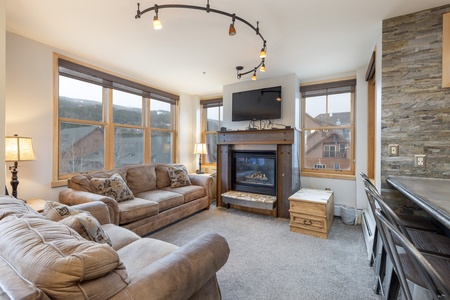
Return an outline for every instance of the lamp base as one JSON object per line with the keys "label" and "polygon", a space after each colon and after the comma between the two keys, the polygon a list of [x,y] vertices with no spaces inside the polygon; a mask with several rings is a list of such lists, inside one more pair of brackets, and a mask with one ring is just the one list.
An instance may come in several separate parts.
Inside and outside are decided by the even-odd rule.
{"label": "lamp base", "polygon": [[205,173],[201,170],[197,170],[196,173],[199,174],[203,174]]}

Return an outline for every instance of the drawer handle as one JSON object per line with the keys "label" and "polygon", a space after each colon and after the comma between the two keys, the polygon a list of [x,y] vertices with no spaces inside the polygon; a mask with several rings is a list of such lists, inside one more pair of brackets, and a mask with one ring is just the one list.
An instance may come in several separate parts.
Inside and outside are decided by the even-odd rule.
{"label": "drawer handle", "polygon": [[304,225],[312,225],[312,221],[310,220],[305,220],[307,219],[303,220]]}

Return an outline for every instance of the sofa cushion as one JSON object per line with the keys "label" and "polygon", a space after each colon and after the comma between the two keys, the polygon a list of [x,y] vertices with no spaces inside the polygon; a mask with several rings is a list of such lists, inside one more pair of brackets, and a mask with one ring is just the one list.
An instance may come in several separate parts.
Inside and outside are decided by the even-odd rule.
{"label": "sofa cushion", "polygon": [[152,190],[156,188],[156,178],[155,165],[144,164],[142,165],[130,166],[126,168],[127,172],[126,178],[128,186],[134,194],[136,194],[147,191]]}
{"label": "sofa cushion", "polygon": [[192,201],[200,198],[206,196],[206,190],[204,187],[200,186],[192,185],[188,185],[190,186],[186,186],[175,188],[168,187],[164,188],[164,190],[176,193],[183,195],[184,199],[184,203],[190,202]]}
{"label": "sofa cushion", "polygon": [[119,202],[132,199],[135,197],[125,182],[119,174],[115,173],[109,178],[94,178],[90,179],[92,185],[95,189],[97,194],[98,194],[110,197],[118,201]]}
{"label": "sofa cushion", "polygon": [[156,164],[155,167],[156,176],[157,180],[156,179],[157,188],[160,189],[171,185],[171,181],[169,176],[168,173],[168,168],[167,170],[168,165],[166,164]]}
{"label": "sofa cushion", "polygon": [[43,216],[27,205],[24,201],[20,200],[17,199],[11,196],[0,196],[0,220],[10,215],[19,215],[17,216],[25,215],[29,216],[31,215],[38,218],[44,218],[44,216]]}
{"label": "sofa cushion", "polygon": [[140,237],[135,233],[134,232],[123,227],[109,223],[107,224],[103,224],[102,227],[105,232],[110,236],[112,242],[112,246],[114,250],[118,250],[127,245],[135,241],[140,239]]}
{"label": "sofa cushion", "polygon": [[16,216],[10,216],[0,220],[0,256],[12,266],[19,274],[42,290],[52,299],[106,299],[116,294],[128,285],[127,273],[116,252],[109,245],[99,244],[84,239],[74,231],[61,223],[39,218],[20,218]]}
{"label": "sofa cushion", "polygon": [[133,200],[124,201],[119,203],[119,224],[122,225],[126,224],[148,217],[158,214],[159,210],[159,206],[156,202],[138,198],[131,199]]}
{"label": "sofa cushion", "polygon": [[[169,243],[160,240],[149,238],[142,238],[135,242],[124,247],[117,251],[121,261],[123,262],[129,272],[130,276],[137,274],[145,267],[167,255],[177,250],[179,247]],[[146,251],[142,251],[143,248]]]}
{"label": "sofa cushion", "polygon": [[143,199],[148,199],[152,201],[157,203],[159,208],[159,212],[178,206],[184,203],[184,199],[183,195],[162,189],[158,189],[150,191],[141,193],[136,196]]}
{"label": "sofa cushion", "polygon": [[90,181],[89,178],[84,175],[80,174],[77,174],[68,180],[68,187],[73,189],[75,190],[88,192],[95,193],[95,190]]}
{"label": "sofa cushion", "polygon": [[172,188],[176,188],[191,185],[191,181],[190,180],[189,175],[185,167],[186,166],[179,166],[169,165],[168,168],[168,173],[171,180],[171,186]]}

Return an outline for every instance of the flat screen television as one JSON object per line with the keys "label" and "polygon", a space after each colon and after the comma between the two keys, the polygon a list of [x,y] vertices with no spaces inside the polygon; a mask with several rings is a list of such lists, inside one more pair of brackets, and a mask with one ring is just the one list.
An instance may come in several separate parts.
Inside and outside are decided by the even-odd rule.
{"label": "flat screen television", "polygon": [[281,119],[281,101],[276,100],[281,97],[281,86],[275,86],[277,87],[272,87],[233,93],[232,96],[232,121],[245,121],[256,120],[277,119]]}

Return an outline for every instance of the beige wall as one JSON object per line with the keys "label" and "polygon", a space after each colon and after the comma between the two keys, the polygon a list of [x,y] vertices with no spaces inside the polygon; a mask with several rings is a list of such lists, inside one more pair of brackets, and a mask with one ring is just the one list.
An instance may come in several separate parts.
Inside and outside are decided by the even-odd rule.
{"label": "beige wall", "polygon": [[[6,32],[6,110],[7,114],[5,120],[2,124],[6,124],[6,134],[16,134],[32,137],[35,153],[37,157],[37,161],[24,162],[19,164],[19,179],[18,196],[23,199],[40,198],[57,200],[59,191],[63,188],[51,188],[52,172],[53,107],[53,74],[53,52],[57,52],[108,70],[107,66],[103,66],[49,46],[12,33]],[[180,152],[178,158],[180,163],[185,163],[189,170],[194,170],[195,157],[192,153],[197,127],[194,115],[196,98],[189,95],[184,94],[180,96],[181,102],[179,146]]]}

